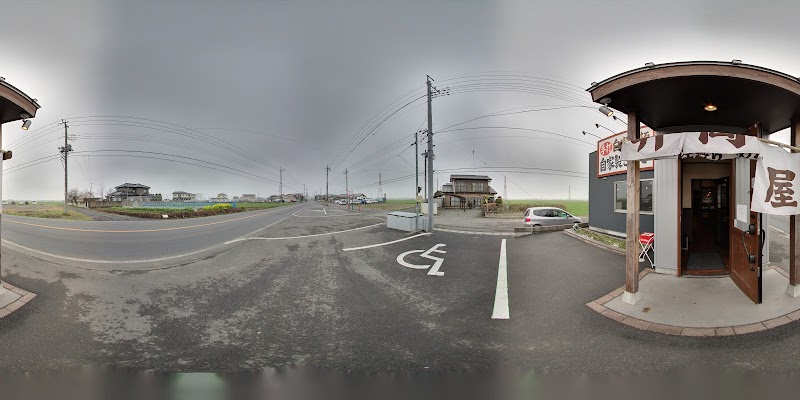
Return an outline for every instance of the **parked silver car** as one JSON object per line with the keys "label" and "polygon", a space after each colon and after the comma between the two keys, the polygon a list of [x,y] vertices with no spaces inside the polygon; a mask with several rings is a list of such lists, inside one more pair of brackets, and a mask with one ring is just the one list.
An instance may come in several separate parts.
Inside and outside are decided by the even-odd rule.
{"label": "parked silver car", "polygon": [[562,209],[549,207],[533,207],[526,210],[523,221],[524,225],[529,226],[543,226],[566,225],[578,224],[582,222],[580,218],[573,216]]}

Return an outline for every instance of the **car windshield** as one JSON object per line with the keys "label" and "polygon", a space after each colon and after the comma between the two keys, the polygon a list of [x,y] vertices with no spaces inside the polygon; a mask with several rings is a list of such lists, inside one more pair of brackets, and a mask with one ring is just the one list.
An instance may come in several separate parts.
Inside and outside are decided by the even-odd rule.
{"label": "car windshield", "polygon": [[[6,375],[36,389],[64,383],[68,389],[38,392],[32,398],[126,398],[70,392],[72,386],[118,387],[130,397],[218,398],[222,397],[291,398],[307,389],[327,388],[309,398],[335,398],[344,382],[374,384],[368,398],[391,398],[405,384],[427,391],[406,398],[503,398],[501,391],[542,399],[551,381],[569,391],[571,380],[620,382],[618,392],[669,393],[648,379],[687,375],[750,397],[778,398],[774,391],[743,391],[750,377],[781,378],[800,369],[800,263],[795,216],[800,215],[800,55],[798,51],[800,1],[268,1],[2,1],[0,32],[0,358],[0,400],[20,398]],[[428,379],[465,381],[452,396],[427,388]],[[576,390],[558,398],[581,397]],[[284,383],[300,390],[281,392]]]}

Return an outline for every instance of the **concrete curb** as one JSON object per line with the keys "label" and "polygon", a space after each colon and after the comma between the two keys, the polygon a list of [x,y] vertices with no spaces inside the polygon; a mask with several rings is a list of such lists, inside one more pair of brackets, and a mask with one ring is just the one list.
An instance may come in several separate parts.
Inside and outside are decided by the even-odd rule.
{"label": "concrete curb", "polygon": [[622,256],[626,256],[626,251],[615,247],[609,246],[603,243],[587,237],[577,234],[573,232],[569,229],[563,231],[566,235],[591,245]]}
{"label": "concrete curb", "polygon": [[506,236],[515,236],[515,233],[505,232],[480,231],[470,231],[458,230],[443,228],[434,228],[435,231],[439,231],[452,233],[456,233],[476,235],[485,235]]}
{"label": "concrete curb", "polygon": [[2,282],[2,286],[6,289],[20,296],[19,298],[0,309],[0,319],[5,317],[16,311],[36,297],[36,294],[17,287],[10,284],[6,282]]}

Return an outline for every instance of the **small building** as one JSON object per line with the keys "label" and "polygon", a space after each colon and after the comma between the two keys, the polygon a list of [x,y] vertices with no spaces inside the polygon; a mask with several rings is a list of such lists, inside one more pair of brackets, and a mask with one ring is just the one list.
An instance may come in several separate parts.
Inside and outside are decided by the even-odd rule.
{"label": "small building", "polygon": [[257,197],[256,194],[242,194],[242,195],[240,198],[241,201],[250,202],[256,202]]}
{"label": "small building", "polygon": [[172,200],[175,201],[192,201],[196,200],[196,195],[194,194],[183,191],[175,191],[173,192],[172,193]]}
{"label": "small building", "polygon": [[154,195],[151,195],[149,191],[150,187],[148,186],[137,183],[125,183],[115,187],[115,191],[107,195],[106,199],[110,201],[161,201],[160,194],[157,195],[158,200],[154,200]]}
{"label": "small building", "polygon": [[230,201],[225,193],[218,193],[216,196],[216,197],[210,199],[210,201],[215,202],[226,202]]}
{"label": "small building", "polygon": [[480,207],[484,199],[492,199],[498,193],[489,185],[492,179],[488,176],[482,175],[450,175],[450,182],[443,185],[440,193],[444,196],[442,207],[462,207],[463,203],[473,207]]}
{"label": "small building", "polygon": [[[756,143],[788,127],[792,146],[800,145],[800,84],[794,76],[734,60],[730,62],[701,61],[652,64],[616,75],[591,85],[588,91],[603,113],[610,117],[617,110],[627,115],[627,132],[600,141],[597,151],[590,155],[590,212],[592,226],[626,235],[625,288],[621,301],[628,304],[638,304],[646,294],[639,293],[640,246],[639,235],[643,232],[655,233],[653,265],[654,272],[678,276],[716,276],[731,280],[754,304],[762,303],[762,273],[769,260],[768,214],[790,215],[789,276],[786,295],[800,297],[800,253],[796,247],[800,230],[796,222],[798,211],[774,208],[796,206],[796,202],[787,205],[783,200],[792,199],[795,171],[780,170],[790,183],[779,182],[763,196],[756,197],[758,178],[754,152],[742,150],[746,143]],[[615,140],[629,150],[628,161],[617,158]],[[762,214],[754,206],[765,202],[772,205]],[[643,137],[643,124],[653,131],[652,137]],[[609,171],[609,156],[614,167]]]}

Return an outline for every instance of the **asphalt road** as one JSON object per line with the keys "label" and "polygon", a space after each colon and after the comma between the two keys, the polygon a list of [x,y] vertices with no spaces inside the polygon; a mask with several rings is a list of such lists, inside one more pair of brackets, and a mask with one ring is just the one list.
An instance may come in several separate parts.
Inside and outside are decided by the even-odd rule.
{"label": "asphalt road", "polygon": [[302,210],[308,204],[301,204],[271,209],[193,219],[122,221],[85,221],[55,220],[7,215],[3,215],[2,228],[3,245],[52,261],[90,269],[107,269],[126,270],[167,265],[194,260],[228,247],[227,242],[244,236],[257,234],[265,228]]}
{"label": "asphalt road", "polygon": [[[324,210],[314,202],[253,218],[197,228],[197,237],[215,236],[204,231],[214,226],[228,233],[206,243],[234,242],[187,261],[174,262],[157,269],[118,270],[119,266],[88,271],[83,264],[51,260],[10,247],[3,248],[4,279],[39,294],[31,303],[0,321],[0,370],[25,371],[89,365],[170,371],[237,371],[280,366],[305,365],[332,370],[350,370],[370,372],[459,371],[507,366],[574,373],[630,373],[674,371],[697,367],[703,370],[738,369],[761,371],[793,371],[800,368],[800,324],[790,324],[750,335],[708,338],[673,337],[634,329],[599,315],[584,305],[624,283],[624,257],[592,247],[558,232],[506,239],[509,320],[493,319],[503,237],[440,232],[417,236],[386,229],[376,217]],[[442,259],[438,275],[428,275],[435,259],[422,257],[422,251],[434,249],[447,252],[429,254]],[[202,220],[166,222],[184,227]],[[185,251],[201,247],[204,242],[179,249]],[[163,226],[155,221],[145,226]]]}

